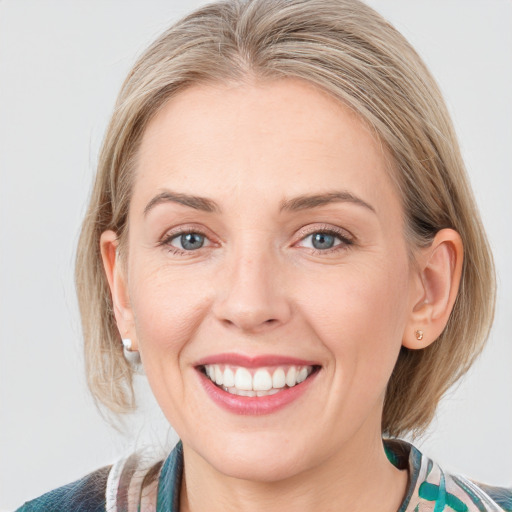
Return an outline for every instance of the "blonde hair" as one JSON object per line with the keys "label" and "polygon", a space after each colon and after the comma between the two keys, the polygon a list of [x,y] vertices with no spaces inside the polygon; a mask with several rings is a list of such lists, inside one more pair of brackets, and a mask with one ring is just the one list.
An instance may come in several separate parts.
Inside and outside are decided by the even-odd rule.
{"label": "blonde hair", "polygon": [[421,432],[431,421],[440,398],[451,385],[465,373],[481,350],[488,335],[494,312],[495,280],[491,254],[468,181],[453,127],[439,89],[423,62],[404,37],[376,12],[358,0],[225,0],[200,8],[171,27],[156,40],[139,59],[123,84],[102,147],[95,184],[79,241],[76,270],[76,280],[83,325],[88,383],[94,397],[113,412],[123,412],[133,407],[132,370],[124,358],[120,337],[113,315],[111,296],[101,260],[99,241],[102,231],[114,229],[122,243],[126,229],[135,156],[146,126],[153,116],[168,99],[190,84],[247,80],[249,76],[264,80],[286,77],[301,78],[327,91],[354,110],[376,133],[392,157],[392,175],[401,193],[406,223],[406,235],[412,247],[428,245],[437,231],[452,227],[462,236],[465,254],[460,290],[447,326],[437,341],[424,350],[402,349],[387,388],[382,423],[382,431],[391,436]]}

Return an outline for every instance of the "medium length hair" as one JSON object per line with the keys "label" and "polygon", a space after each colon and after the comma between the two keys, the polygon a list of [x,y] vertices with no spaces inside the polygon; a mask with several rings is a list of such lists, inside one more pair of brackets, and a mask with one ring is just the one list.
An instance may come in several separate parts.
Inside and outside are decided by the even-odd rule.
{"label": "medium length hair", "polygon": [[300,78],[328,92],[355,112],[375,133],[391,157],[390,173],[400,193],[405,219],[405,235],[411,249],[428,246],[437,232],[444,228],[453,228],[461,235],[464,246],[464,259],[460,289],[446,328],[436,341],[422,351],[402,348],[387,388],[382,421],[382,433],[393,436],[421,433],[433,418],[437,404],[446,390],[466,372],[482,349],[489,332],[494,312],[495,284],[493,261],[469,183],[452,123],[438,86],[421,59],[404,37],[374,10],[357,0],[224,0],[200,8],[165,31],[140,57],[123,84],[101,149],[96,180],[82,229],[77,252],[76,281],[85,342],[85,356],[88,384],[96,400],[114,412],[123,412],[134,408],[133,371],[124,358],[120,336],[114,318],[111,297],[100,254],[100,235],[106,230],[114,230],[119,237],[122,257],[137,150],[146,127],[165,102],[191,84],[264,81],[288,77]]}

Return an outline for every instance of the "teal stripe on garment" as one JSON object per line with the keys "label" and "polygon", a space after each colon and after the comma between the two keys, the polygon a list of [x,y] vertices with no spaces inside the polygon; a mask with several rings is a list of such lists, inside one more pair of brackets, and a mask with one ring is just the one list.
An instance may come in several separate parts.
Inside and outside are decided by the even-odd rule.
{"label": "teal stripe on garment", "polygon": [[[441,477],[441,482],[439,486],[428,482],[423,482],[420,486],[419,491],[419,495],[422,499],[435,502],[434,512],[444,512],[446,505],[456,512],[468,512],[468,507],[457,496],[446,492],[444,473]],[[482,512],[486,512],[484,508]]]}
{"label": "teal stripe on garment", "polygon": [[165,461],[161,471],[159,479],[157,503],[156,512],[179,512],[180,506],[180,494],[183,471],[183,447],[180,440],[172,451],[169,457]]}
{"label": "teal stripe on garment", "polygon": [[446,496],[446,504],[456,512],[468,512],[468,506],[462,502],[459,498],[449,493]]}
{"label": "teal stripe on garment", "polygon": [[445,477],[443,472],[441,472],[441,477],[440,481],[438,498],[435,505],[434,512],[441,512],[445,509],[446,503],[446,486]]}

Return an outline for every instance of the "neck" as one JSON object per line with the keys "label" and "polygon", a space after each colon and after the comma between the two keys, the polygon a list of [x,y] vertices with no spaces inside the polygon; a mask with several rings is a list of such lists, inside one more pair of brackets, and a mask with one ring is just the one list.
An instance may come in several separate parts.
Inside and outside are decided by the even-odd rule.
{"label": "neck", "polygon": [[351,443],[319,465],[284,479],[270,482],[260,482],[236,478],[220,473],[193,450],[184,445],[185,468],[182,482],[180,512],[198,512],[206,510],[213,512],[228,512],[235,511],[250,512],[263,511],[267,512],[292,510],[296,512],[310,512],[321,510],[350,510],[354,512],[376,510],[394,512],[398,510],[405,494],[408,478],[407,472],[396,469],[388,460],[385,454],[380,434],[369,443]]}

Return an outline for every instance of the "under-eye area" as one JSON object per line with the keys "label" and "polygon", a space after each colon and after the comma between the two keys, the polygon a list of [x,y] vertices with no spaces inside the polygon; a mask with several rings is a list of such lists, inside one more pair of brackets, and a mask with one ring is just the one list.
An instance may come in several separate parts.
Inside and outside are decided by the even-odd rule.
{"label": "under-eye area", "polygon": [[284,365],[275,367],[247,368],[241,366],[237,366],[221,364],[209,364],[198,367],[199,371],[220,388],[229,393],[240,396],[253,397],[269,396],[299,385],[320,370],[321,366],[317,365]]}

